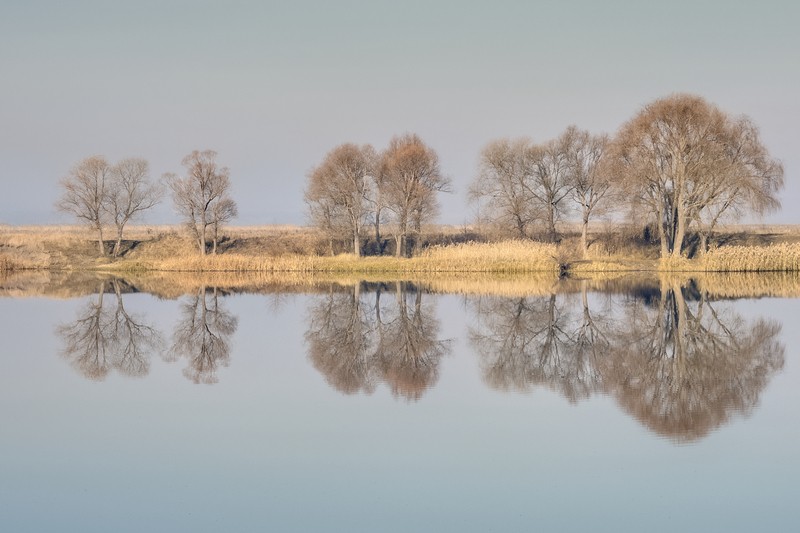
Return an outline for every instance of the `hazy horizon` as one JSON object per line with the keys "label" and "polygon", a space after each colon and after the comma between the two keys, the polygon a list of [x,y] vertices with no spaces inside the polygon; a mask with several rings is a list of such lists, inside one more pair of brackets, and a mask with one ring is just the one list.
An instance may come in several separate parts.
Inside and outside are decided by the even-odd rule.
{"label": "hazy horizon", "polygon": [[[800,41],[794,27],[800,8],[792,3],[673,2],[668,4],[570,2],[497,2],[481,7],[456,2],[282,3],[240,2],[145,2],[112,5],[105,2],[4,2],[0,9],[0,124],[0,170],[7,192],[0,197],[0,223],[21,224],[73,222],[55,211],[59,180],[79,160],[99,153],[113,161],[130,156],[148,159],[153,177],[182,170],[180,160],[194,149],[216,149],[220,163],[229,167],[240,214],[234,225],[306,223],[302,193],[307,173],[333,147],[344,142],[369,143],[381,150],[396,133],[415,132],[439,153],[442,169],[453,181],[455,193],[442,195],[441,223],[460,224],[472,219],[465,192],[475,173],[479,150],[492,138],[524,136],[544,142],[573,124],[593,132],[613,132],[649,101],[677,92],[697,93],[732,115],[746,114],[754,120],[771,155],[785,164],[786,189],[781,193],[784,209],[763,221],[775,223],[800,223],[800,213],[790,207],[800,199],[800,187],[794,178],[800,162],[795,146],[800,115],[800,68],[796,56]],[[145,219],[153,224],[178,222],[168,198]]]}

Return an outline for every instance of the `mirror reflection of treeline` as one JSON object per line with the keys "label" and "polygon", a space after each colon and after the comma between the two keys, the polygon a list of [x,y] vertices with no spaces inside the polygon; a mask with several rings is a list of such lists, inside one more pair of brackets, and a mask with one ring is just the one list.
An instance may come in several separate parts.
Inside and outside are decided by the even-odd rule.
{"label": "mirror reflection of treeline", "polygon": [[[783,367],[785,349],[780,340],[781,325],[774,321],[743,316],[729,299],[707,282],[664,278],[659,281],[610,282],[604,287],[592,281],[571,280],[550,290],[520,295],[463,295],[473,318],[468,337],[477,354],[486,384],[498,390],[527,392],[546,387],[574,403],[600,393],[614,398],[621,408],[656,433],[679,441],[699,439],[738,414],[749,414],[773,375]],[[317,285],[309,296],[306,338],[309,360],[333,389],[346,394],[372,394],[383,382],[395,397],[416,401],[438,382],[442,358],[450,352],[450,342],[442,339],[432,286],[396,280],[392,282],[328,283],[326,291]],[[124,376],[144,376],[149,372],[153,355],[169,362],[183,361],[185,376],[194,383],[216,383],[218,370],[231,361],[231,342],[239,321],[225,306],[224,289],[202,286],[180,300],[178,319],[168,337],[142,315],[128,311],[125,300],[136,288],[119,279],[97,282],[95,294],[80,308],[74,321],[56,328],[63,344],[62,354],[78,372],[92,380],[102,380],[114,372]]]}
{"label": "mirror reflection of treeline", "polygon": [[217,367],[227,366],[230,359],[230,341],[237,328],[238,319],[226,310],[220,300],[221,293],[218,289],[203,287],[181,304],[181,313],[172,335],[173,339],[170,348],[165,348],[164,334],[143,317],[126,311],[123,294],[132,290],[120,280],[100,281],[96,292],[78,312],[75,321],[57,326],[57,334],[63,342],[61,353],[79,373],[92,380],[102,381],[114,370],[124,376],[140,377],[149,374],[151,359],[155,353],[169,363],[183,358],[188,362],[183,374],[194,383],[215,383]]}
{"label": "mirror reflection of treeline", "polygon": [[439,338],[439,323],[428,295],[411,283],[398,281],[391,283],[359,283],[345,289],[333,285],[327,294],[316,297],[309,310],[309,325],[306,335],[309,357],[312,363],[324,376],[327,382],[338,391],[348,394],[361,393],[372,394],[380,382],[387,383],[394,396],[416,401],[438,381],[440,360],[449,352],[449,342]]}
{"label": "mirror reflection of treeline", "polygon": [[656,433],[677,440],[696,440],[724,424],[732,415],[750,413],[771,377],[783,367],[785,348],[779,340],[781,328],[777,322],[760,319],[749,320],[737,313],[729,302],[714,301],[695,286],[665,281],[659,286],[640,286],[621,294],[588,294],[585,289],[580,293],[510,299],[491,297],[473,298],[470,303],[478,322],[470,329],[470,338],[480,358],[485,381],[496,389],[530,391],[540,386],[554,390],[573,402],[600,393],[612,396],[623,409]]}

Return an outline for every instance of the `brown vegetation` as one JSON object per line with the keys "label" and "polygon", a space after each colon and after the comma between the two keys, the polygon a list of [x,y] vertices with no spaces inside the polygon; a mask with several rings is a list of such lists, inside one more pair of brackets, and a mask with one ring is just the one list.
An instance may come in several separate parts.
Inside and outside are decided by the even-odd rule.
{"label": "brown vegetation", "polygon": [[[470,227],[449,227],[429,228],[416,245],[422,250],[413,258],[357,257],[352,254],[329,255],[329,238],[317,229],[287,226],[230,228],[220,240],[217,256],[199,257],[195,243],[177,228],[168,226],[131,226],[121,244],[119,258],[97,258],[95,244],[87,228],[72,226],[52,226],[0,227],[0,270],[101,270],[112,272],[174,271],[359,273],[363,275],[462,272],[506,273],[541,272],[582,276],[604,272],[645,271],[800,271],[800,231],[791,227],[735,227],[715,234],[708,252],[690,260],[659,261],[658,245],[643,239],[641,233],[622,227],[605,226],[590,233],[587,259],[583,259],[580,228],[562,225],[560,231],[563,236],[559,244],[546,244],[533,241],[507,241],[482,234]],[[343,251],[350,243],[343,240],[336,243],[336,248]]]}

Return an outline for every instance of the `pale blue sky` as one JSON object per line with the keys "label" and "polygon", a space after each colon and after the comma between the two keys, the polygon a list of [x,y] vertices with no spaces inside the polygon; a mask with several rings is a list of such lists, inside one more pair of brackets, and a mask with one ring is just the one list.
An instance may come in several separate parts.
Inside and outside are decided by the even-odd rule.
{"label": "pale blue sky", "polygon": [[[302,195],[306,172],[333,146],[349,141],[384,147],[393,134],[415,132],[439,152],[443,170],[452,178],[457,192],[442,198],[444,223],[461,223],[472,218],[464,196],[482,146],[495,137],[525,135],[544,141],[573,123],[596,132],[613,132],[645,103],[674,92],[696,92],[733,114],[747,114],[755,120],[771,153],[786,164],[785,210],[766,221],[800,223],[800,211],[791,207],[800,198],[798,141],[800,78],[800,7],[794,2],[487,2],[280,2],[98,1],[48,2],[6,0],[0,5],[0,176],[4,186],[0,204],[0,224],[69,221],[51,207],[58,196],[57,182],[77,160],[96,153],[114,159],[135,155],[150,160],[153,176],[181,170],[180,161],[191,149],[216,149],[221,163],[230,166],[242,224],[305,223]],[[150,217],[155,223],[176,221],[168,201]]]}

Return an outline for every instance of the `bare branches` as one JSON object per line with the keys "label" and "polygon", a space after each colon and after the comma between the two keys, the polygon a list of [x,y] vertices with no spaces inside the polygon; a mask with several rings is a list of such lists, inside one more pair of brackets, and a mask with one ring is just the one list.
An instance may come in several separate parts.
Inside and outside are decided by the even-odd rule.
{"label": "bare branches", "polygon": [[331,239],[347,234],[352,239],[354,252],[357,256],[361,255],[360,233],[373,213],[371,198],[373,194],[372,179],[375,173],[376,157],[374,149],[368,145],[343,144],[335,148],[328,153],[322,163],[308,174],[308,185],[304,195],[312,222],[328,234]]}
{"label": "bare branches", "polygon": [[149,178],[148,164],[144,159],[136,158],[123,159],[115,165],[111,166],[103,156],[93,156],[80,161],[61,182],[62,197],[56,205],[59,210],[73,214],[98,233],[98,244],[101,255],[105,255],[105,248],[103,242],[103,229],[106,224],[113,223],[117,231],[117,237],[113,252],[115,257],[119,254],[124,227],[128,222],[159,202],[162,193],[161,188],[150,183]]}
{"label": "bare branches", "polygon": [[437,192],[450,192],[450,180],[440,172],[438,154],[413,133],[393,138],[381,158],[380,171],[381,196],[385,207],[392,212],[398,227],[396,237],[396,255],[399,257],[407,254],[407,238],[409,234],[419,234],[423,222],[433,219],[438,212]]}
{"label": "bare branches", "polygon": [[150,183],[149,176],[149,166],[146,160],[139,158],[128,158],[120,161],[111,168],[111,178],[107,191],[107,197],[106,208],[117,229],[117,238],[113,252],[114,257],[119,255],[125,225],[143,212],[155,206],[160,200],[163,192],[160,186]]}
{"label": "bare branches", "polygon": [[172,192],[174,207],[182,217],[197,243],[201,255],[205,255],[208,243],[208,229],[212,228],[212,252],[216,253],[220,227],[237,215],[236,203],[230,197],[230,175],[228,167],[218,167],[216,160],[216,152],[209,150],[194,151],[183,159],[182,163],[186,170],[186,175],[182,177],[172,174],[164,175]]}
{"label": "bare branches", "polygon": [[531,228],[537,217],[533,199],[526,184],[532,179],[532,142],[527,139],[502,139],[489,143],[481,152],[478,175],[469,189],[470,200],[481,204],[487,222],[502,232],[511,231],[517,237],[526,238],[531,236]]}
{"label": "bare branches", "polygon": [[703,226],[709,232],[722,217],[737,218],[747,211],[760,214],[780,206],[776,194],[783,184],[783,167],[770,157],[759,139],[757,130],[747,118],[734,119],[700,97],[689,95],[674,95],[651,103],[621,128],[613,143],[610,157],[613,169],[626,189],[632,202],[646,208],[658,226],[662,257],[670,255],[677,258],[682,252],[685,235],[692,225]]}
{"label": "bare branches", "polygon": [[106,189],[111,169],[110,165],[103,156],[91,156],[81,161],[72,168],[67,176],[61,180],[62,196],[56,205],[59,210],[73,215],[97,232],[100,255],[105,255],[105,250],[103,242],[103,228],[107,218],[107,211],[104,206],[107,200],[107,193]]}

